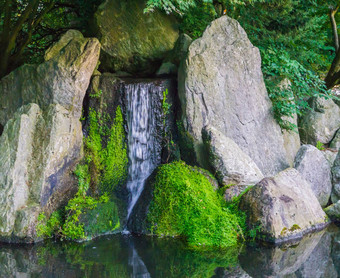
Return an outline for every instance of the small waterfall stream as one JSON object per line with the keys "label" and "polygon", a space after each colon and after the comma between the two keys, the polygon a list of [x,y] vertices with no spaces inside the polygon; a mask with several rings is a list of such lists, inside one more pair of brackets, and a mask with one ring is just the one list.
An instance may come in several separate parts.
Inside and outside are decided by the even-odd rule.
{"label": "small waterfall stream", "polygon": [[137,201],[143,190],[145,181],[153,171],[161,162],[161,146],[156,137],[157,121],[157,117],[161,111],[159,111],[159,96],[162,95],[163,88],[152,83],[145,82],[145,83],[126,84],[124,89],[127,100],[127,114],[128,136],[129,164],[128,179],[127,187],[130,193],[130,199],[128,207],[128,212],[127,219],[128,219]]}

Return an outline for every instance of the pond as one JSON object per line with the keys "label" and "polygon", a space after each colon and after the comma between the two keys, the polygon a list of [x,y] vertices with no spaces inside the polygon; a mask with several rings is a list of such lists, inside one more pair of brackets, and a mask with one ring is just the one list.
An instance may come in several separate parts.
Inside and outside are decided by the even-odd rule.
{"label": "pond", "polygon": [[185,244],[178,239],[167,239],[126,235],[115,235],[103,237],[84,243],[47,241],[43,243],[32,245],[0,245],[0,277],[139,277],[215,277],[306,277],[310,278],[319,277],[336,278],[340,273],[340,230],[336,225],[331,225],[325,230],[315,234],[307,236],[298,243],[277,247],[255,244],[250,244],[224,250],[213,250],[197,251],[187,248]]}

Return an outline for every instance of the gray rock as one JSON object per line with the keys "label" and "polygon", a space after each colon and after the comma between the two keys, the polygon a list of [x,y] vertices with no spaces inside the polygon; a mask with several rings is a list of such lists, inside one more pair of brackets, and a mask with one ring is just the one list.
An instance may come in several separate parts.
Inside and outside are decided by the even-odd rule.
{"label": "gray rock", "polygon": [[100,49],[100,45],[97,39],[83,37],[80,32],[72,30],[63,35],[59,43],[57,43],[48,50],[45,57],[47,61],[39,65],[25,65],[20,67],[3,78],[0,82],[0,123],[3,127],[6,123],[21,106],[31,103],[37,103],[42,110],[46,110],[50,104],[59,104],[72,113],[75,117],[80,118],[82,109],[82,102],[92,74],[98,61]]}
{"label": "gray rock", "polygon": [[332,239],[330,233],[325,232],[312,252],[306,261],[300,267],[295,274],[299,277],[303,277],[324,278],[324,277],[331,278],[338,278],[337,272],[334,266],[332,258],[331,259]]}
{"label": "gray rock", "polygon": [[258,49],[251,44],[245,32],[237,21],[225,16],[214,21],[205,31],[202,37],[196,40],[190,45],[187,59],[181,66],[179,72],[179,94],[182,107],[182,118],[185,128],[195,140],[195,149],[199,161],[203,166],[205,158],[201,156],[203,146],[201,134],[202,128],[209,124],[217,128],[226,136],[232,139],[257,165],[264,175],[270,175],[289,167],[283,143],[283,138],[280,128],[273,118],[271,111],[272,107],[265,86],[261,69],[261,57]]}
{"label": "gray rock", "polygon": [[324,144],[330,143],[338,129],[340,128],[340,108],[335,104],[333,100],[329,99],[327,100],[323,98],[316,98],[309,101],[311,102],[312,110],[308,111],[299,121],[299,130],[302,143],[315,145],[319,141]]}
{"label": "gray rock", "polygon": [[177,74],[178,67],[182,61],[184,61],[187,55],[189,47],[192,42],[192,39],[187,35],[183,33],[178,37],[178,39],[173,49],[167,56],[158,70],[156,74],[158,75],[162,75]]}
{"label": "gray rock", "polygon": [[83,137],[80,119],[83,98],[99,56],[100,47],[97,39],[84,39],[78,31],[70,31],[46,53],[46,62],[38,66],[25,65],[11,73],[0,81],[0,122],[4,124],[4,129],[0,139],[0,241],[15,242],[31,242],[39,240],[36,236],[36,226],[39,213],[44,212],[48,216],[55,210],[66,203],[73,196],[77,189],[77,184],[72,173],[76,165],[82,157],[82,145]]}
{"label": "gray rock", "polygon": [[329,217],[334,220],[340,220],[340,200],[335,203],[331,205],[324,209],[324,210]]}
{"label": "gray rock", "polygon": [[333,149],[326,149],[322,150],[322,152],[326,159],[329,163],[330,167],[332,167],[334,163],[338,153],[338,151],[336,151]]}
{"label": "gray rock", "polygon": [[292,239],[301,238],[305,233],[325,227],[326,215],[323,211],[309,184],[300,174],[297,170],[291,168],[281,172],[272,178],[265,178],[246,193],[241,199],[240,208],[248,213],[248,224],[249,228],[260,227],[259,235],[264,235],[266,241],[272,241],[276,243]]}
{"label": "gray rock", "polygon": [[314,193],[322,207],[326,206],[329,200],[331,193],[332,189],[331,174],[331,168],[323,153],[315,147],[311,145],[303,145],[300,149],[296,156],[294,164],[294,168],[298,170],[303,178],[309,182]]}
{"label": "gray rock", "polygon": [[330,144],[330,148],[334,149],[338,151],[339,151],[340,147],[340,128],[336,133]]}
{"label": "gray rock", "polygon": [[159,76],[166,75],[177,74],[177,66],[170,62],[166,62],[162,63],[161,67],[157,70],[156,75]]}
{"label": "gray rock", "polygon": [[339,199],[340,201],[340,152],[339,152],[334,162],[334,164],[331,171],[332,171],[332,186],[333,186],[332,190],[331,199],[332,203],[336,203]]}
{"label": "gray rock", "polygon": [[[284,147],[286,151],[287,157],[287,159],[291,167],[293,167],[295,157],[301,145],[301,143],[299,133],[297,128],[298,126],[298,117],[296,113],[294,113],[293,117],[288,117],[286,116],[281,119],[285,121],[286,121],[295,126],[296,126],[296,130],[286,130],[284,129],[282,130],[284,143]],[[289,95],[290,103],[294,104],[295,100],[294,96],[291,90],[290,91],[291,82],[289,79],[285,78],[279,82],[277,86],[278,87],[283,91],[290,92],[290,97]]]}
{"label": "gray rock", "polygon": [[[306,236],[297,244],[296,243],[291,247],[289,243],[279,246],[275,246],[258,248],[246,247],[246,250],[239,257],[241,266],[250,276],[255,278],[270,277],[305,277],[303,278],[312,277],[313,271],[306,276],[296,276],[295,273],[301,269],[304,264],[313,253],[315,249],[321,241],[325,232],[321,230],[321,232]],[[323,262],[325,258],[318,258]]]}
{"label": "gray rock", "polygon": [[209,155],[208,160],[213,171],[219,182],[222,186],[233,185],[232,188],[236,185],[244,186],[254,185],[264,178],[262,173],[257,166],[249,156],[243,152],[233,140],[225,136],[215,128],[210,126],[204,129],[203,134],[203,139]]}
{"label": "gray rock", "polygon": [[158,11],[148,14],[144,14],[145,1],[141,0],[131,0],[127,1],[115,0],[105,0],[98,8],[94,17],[94,31],[102,44],[101,63],[101,69],[106,72],[126,71],[130,73],[152,73],[156,71],[162,61],[166,56],[168,52],[172,50],[178,37],[178,31],[176,21],[173,16],[168,16]]}

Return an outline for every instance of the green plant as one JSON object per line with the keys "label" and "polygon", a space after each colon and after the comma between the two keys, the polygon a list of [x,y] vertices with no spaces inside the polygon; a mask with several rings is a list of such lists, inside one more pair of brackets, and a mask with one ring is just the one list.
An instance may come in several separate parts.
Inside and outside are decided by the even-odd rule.
{"label": "green plant", "polygon": [[239,238],[243,238],[243,232],[241,226],[245,225],[239,223],[240,219],[234,214],[230,210],[214,190],[208,179],[196,168],[188,166],[183,162],[175,162],[160,166],[157,173],[155,180],[154,196],[150,206],[148,217],[151,232],[158,235],[171,236],[178,236],[185,237],[190,246],[215,246],[224,247],[231,246],[237,243]]}
{"label": "green plant", "polygon": [[317,149],[322,151],[326,149],[325,148],[322,142],[318,141],[317,142],[316,147]]}
{"label": "green plant", "polygon": [[44,237],[48,238],[52,237],[55,233],[59,233],[60,231],[63,220],[62,218],[62,214],[60,211],[56,211],[54,212],[53,212],[48,220],[46,216],[43,212],[39,214],[38,219],[38,223],[36,228],[37,236],[40,237]]}
{"label": "green plant", "polygon": [[88,95],[92,98],[100,98],[103,92],[101,91],[103,90],[99,90],[97,91],[96,91]]}

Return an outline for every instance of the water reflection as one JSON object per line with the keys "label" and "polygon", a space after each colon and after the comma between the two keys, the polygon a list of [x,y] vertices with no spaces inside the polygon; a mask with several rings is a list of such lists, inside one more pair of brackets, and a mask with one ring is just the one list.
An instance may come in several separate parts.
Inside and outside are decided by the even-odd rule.
{"label": "water reflection", "polygon": [[340,269],[340,233],[338,228],[331,226],[328,230],[305,238],[299,244],[279,247],[249,246],[241,248],[232,248],[223,251],[217,250],[200,253],[187,248],[181,241],[172,239],[161,239],[146,237],[137,237],[117,235],[98,239],[94,241],[80,244],[65,242],[60,243],[52,242],[29,246],[16,246],[4,245],[0,246],[0,277],[138,277],[212,277],[216,278],[257,277],[306,277],[310,278],[325,277],[329,278],[338,277]]}

